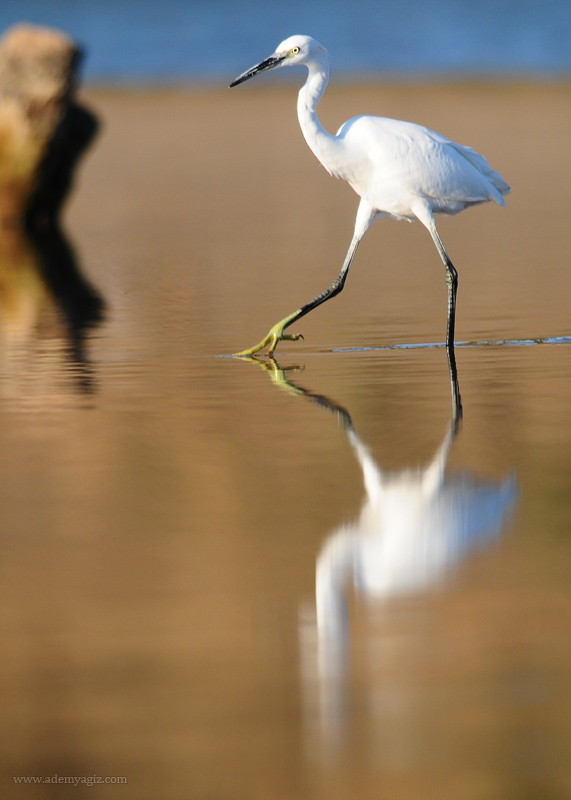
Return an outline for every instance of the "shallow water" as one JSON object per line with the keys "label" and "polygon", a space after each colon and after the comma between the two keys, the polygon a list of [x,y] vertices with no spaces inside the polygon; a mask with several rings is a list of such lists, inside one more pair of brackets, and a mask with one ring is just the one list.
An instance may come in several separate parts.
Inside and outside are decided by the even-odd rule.
{"label": "shallow water", "polygon": [[[457,340],[457,363],[465,417],[453,436],[448,365],[442,341],[447,294],[437,255],[420,227],[378,222],[362,244],[343,296],[301,322],[305,341],[280,345],[277,364],[219,358],[258,339],[272,323],[329,283],[349,243],[356,200],[314,163],[296,131],[292,98],[285,92],[246,93],[240,100],[202,93],[96,94],[90,99],[106,126],[82,173],[62,239],[39,248],[15,235],[2,239],[0,404],[2,705],[2,797],[112,796],[144,798],[308,798],[537,798],[558,800],[571,794],[571,538],[571,394],[567,206],[570,167],[549,147],[538,160],[534,145],[544,126],[553,134],[569,114],[568,89],[476,87],[470,97],[452,88],[355,90],[356,99],[405,112],[424,103],[456,129],[443,131],[482,150],[516,187],[507,209],[481,208],[441,224],[460,273]],[[122,786],[16,786],[12,777],[128,778]],[[45,265],[71,241],[64,290]],[[354,98],[340,91],[329,108],[343,117]],[[252,125],[264,118],[267,136],[252,149]]]}

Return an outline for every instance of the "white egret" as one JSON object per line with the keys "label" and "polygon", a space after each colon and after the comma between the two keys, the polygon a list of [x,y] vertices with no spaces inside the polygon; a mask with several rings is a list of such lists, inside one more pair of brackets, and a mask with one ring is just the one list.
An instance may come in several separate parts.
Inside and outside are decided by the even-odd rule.
{"label": "white egret", "polygon": [[331,175],[346,180],[361,198],[353,237],[340,273],[331,286],[305,305],[273,326],[265,338],[255,346],[236,355],[249,356],[267,347],[271,356],[280,340],[298,340],[301,334],[285,334],[284,330],[297,320],[342,291],[359,242],[376,217],[388,216],[396,219],[419,220],[429,231],[445,266],[448,289],[448,311],[446,345],[453,348],[456,299],[458,276],[436,229],[434,213],[453,215],[470,206],[489,201],[505,206],[503,195],[510,193],[510,187],[498,172],[491,169],[485,158],[470,148],[455,143],[441,135],[417,124],[380,117],[360,116],[347,121],[335,135],[328,133],[319,122],[316,109],[327,85],[329,68],[327,50],[310,36],[295,35],[283,41],[272,55],[237,77],[229,86],[235,86],[262,72],[280,67],[302,65],[308,67],[308,78],[299,93],[297,108],[300,125],[309,147]]}

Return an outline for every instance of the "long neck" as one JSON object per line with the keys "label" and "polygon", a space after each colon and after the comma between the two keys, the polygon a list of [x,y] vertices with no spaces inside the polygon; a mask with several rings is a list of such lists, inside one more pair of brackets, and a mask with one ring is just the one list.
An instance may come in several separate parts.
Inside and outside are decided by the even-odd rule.
{"label": "long neck", "polygon": [[338,145],[336,138],[325,130],[317,117],[316,108],[324,92],[328,82],[329,74],[327,59],[325,58],[317,62],[312,62],[307,65],[309,73],[306,82],[299,92],[297,107],[299,122],[305,139],[308,145],[318,159],[329,172],[335,173],[335,155]]}

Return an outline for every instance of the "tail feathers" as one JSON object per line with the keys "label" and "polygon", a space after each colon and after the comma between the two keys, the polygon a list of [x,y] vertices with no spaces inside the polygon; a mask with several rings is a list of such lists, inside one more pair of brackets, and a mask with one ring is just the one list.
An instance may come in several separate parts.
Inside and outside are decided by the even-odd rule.
{"label": "tail feathers", "polygon": [[488,188],[489,186],[489,198],[499,205],[505,207],[506,203],[503,196],[508,194],[511,192],[511,188],[498,172],[492,170],[484,176],[489,180]]}
{"label": "tail feathers", "polygon": [[452,143],[452,146],[484,176],[490,183],[490,198],[500,205],[505,206],[506,204],[502,197],[512,192],[509,185],[497,171],[491,169],[486,159],[472,148]]}
{"label": "tail feathers", "polygon": [[498,191],[502,195],[507,195],[512,191],[510,186],[497,171],[491,170],[487,177],[488,177],[494,186]]}

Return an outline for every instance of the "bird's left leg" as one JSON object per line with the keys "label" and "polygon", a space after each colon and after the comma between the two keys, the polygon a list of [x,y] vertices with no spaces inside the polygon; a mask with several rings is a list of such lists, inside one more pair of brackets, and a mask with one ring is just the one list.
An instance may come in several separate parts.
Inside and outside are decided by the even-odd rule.
{"label": "bird's left leg", "polygon": [[285,334],[283,330],[318,306],[340,293],[344,287],[348,272],[352,262],[359,243],[368,228],[374,220],[378,212],[366,200],[362,198],[358,210],[354,234],[347,254],[340,273],[330,286],[312,300],[273,326],[264,339],[252,348],[235,354],[240,357],[251,356],[268,346],[268,355],[272,356],[280,340],[297,340],[304,337],[300,334]]}

